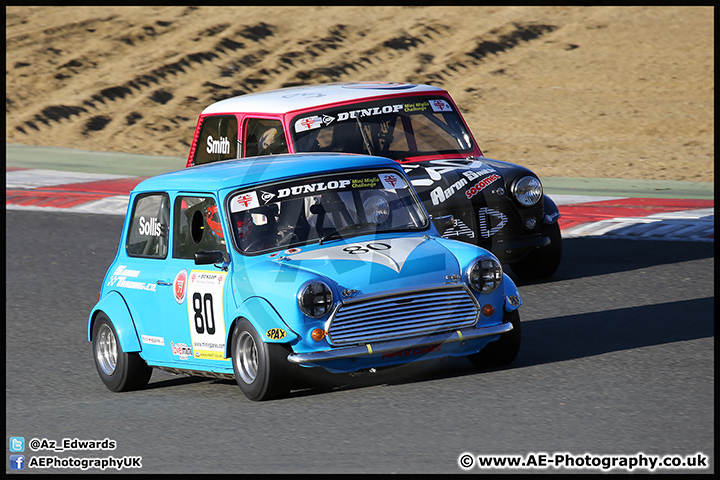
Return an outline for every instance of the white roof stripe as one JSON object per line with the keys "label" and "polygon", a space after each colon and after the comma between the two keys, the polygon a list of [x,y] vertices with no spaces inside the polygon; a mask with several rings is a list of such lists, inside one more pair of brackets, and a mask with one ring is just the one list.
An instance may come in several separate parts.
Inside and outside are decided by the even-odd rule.
{"label": "white roof stripe", "polygon": [[312,108],[332,103],[361,99],[379,96],[389,96],[404,93],[433,93],[444,92],[443,88],[426,85],[387,82],[354,82],[352,83],[339,83],[292,87],[275,90],[247,94],[222,100],[210,105],[203,110],[202,114],[237,112],[282,113]]}

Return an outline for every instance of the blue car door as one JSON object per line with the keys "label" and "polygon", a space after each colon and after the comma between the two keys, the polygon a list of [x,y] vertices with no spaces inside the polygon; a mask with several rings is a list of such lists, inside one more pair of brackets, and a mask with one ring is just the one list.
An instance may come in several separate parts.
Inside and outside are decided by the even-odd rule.
{"label": "blue car door", "polygon": [[223,371],[233,368],[225,356],[227,335],[224,314],[224,303],[228,300],[229,284],[227,272],[212,265],[195,265],[195,252],[204,251],[221,251],[227,256],[227,250],[215,198],[207,194],[183,194],[176,197],[173,203],[172,251],[168,256],[158,290],[159,307],[163,314],[163,327],[167,358],[177,368]]}
{"label": "blue car door", "polygon": [[110,274],[106,286],[115,290],[122,295],[130,309],[142,349],[141,356],[151,364],[164,358],[163,342],[163,316],[158,304],[159,286],[156,280],[162,276],[168,256],[169,237],[170,199],[166,192],[140,194],[134,197],[131,216],[124,244],[125,250],[119,257]]}

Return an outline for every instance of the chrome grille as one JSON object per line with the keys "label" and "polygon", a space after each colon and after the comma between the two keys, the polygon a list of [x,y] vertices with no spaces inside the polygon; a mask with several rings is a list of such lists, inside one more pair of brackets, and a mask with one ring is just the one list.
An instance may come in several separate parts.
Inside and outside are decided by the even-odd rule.
{"label": "chrome grille", "polygon": [[328,339],[332,345],[346,345],[382,341],[468,327],[474,325],[479,317],[479,306],[471,292],[464,286],[454,285],[442,288],[398,292],[388,295],[349,301],[340,306],[331,319],[328,331]]}

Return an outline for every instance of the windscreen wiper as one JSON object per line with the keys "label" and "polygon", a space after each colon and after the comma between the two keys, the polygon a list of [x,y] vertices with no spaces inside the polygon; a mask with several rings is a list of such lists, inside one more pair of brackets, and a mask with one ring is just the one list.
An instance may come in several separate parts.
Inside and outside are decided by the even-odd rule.
{"label": "windscreen wiper", "polygon": [[361,230],[367,228],[377,227],[380,224],[377,222],[368,222],[366,223],[359,223],[350,225],[337,230],[334,230],[322,236],[319,240],[319,244],[322,245],[324,241],[328,240],[335,236],[341,236],[342,233],[344,233],[356,230]]}
{"label": "windscreen wiper", "polygon": [[373,155],[373,154],[370,142],[367,136],[359,117],[359,115],[356,115],[356,120],[362,136],[365,147],[369,155]]}

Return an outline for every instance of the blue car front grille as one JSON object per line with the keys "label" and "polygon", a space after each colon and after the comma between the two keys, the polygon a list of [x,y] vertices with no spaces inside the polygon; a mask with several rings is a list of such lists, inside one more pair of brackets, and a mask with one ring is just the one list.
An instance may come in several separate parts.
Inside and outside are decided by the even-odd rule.
{"label": "blue car front grille", "polygon": [[397,292],[393,294],[349,301],[341,305],[333,314],[328,331],[328,340],[333,345],[342,345],[361,344],[429,334],[474,326],[479,317],[479,305],[470,291],[464,286],[452,285],[442,288]]}

